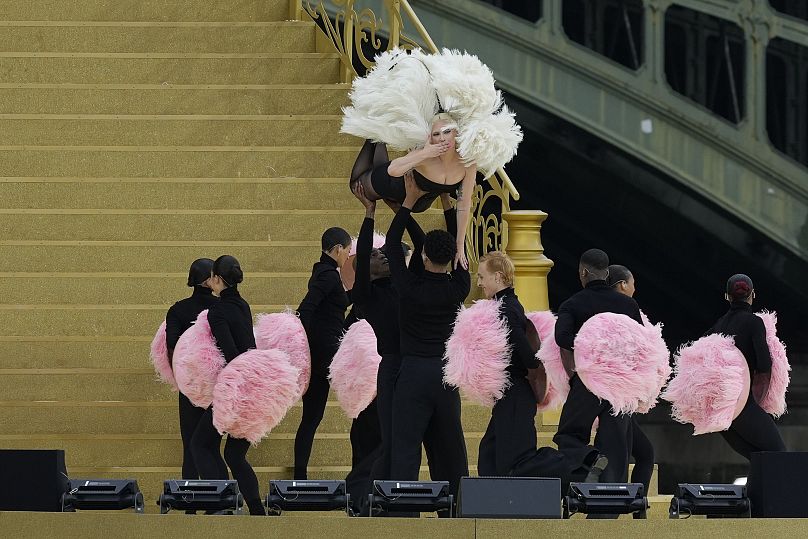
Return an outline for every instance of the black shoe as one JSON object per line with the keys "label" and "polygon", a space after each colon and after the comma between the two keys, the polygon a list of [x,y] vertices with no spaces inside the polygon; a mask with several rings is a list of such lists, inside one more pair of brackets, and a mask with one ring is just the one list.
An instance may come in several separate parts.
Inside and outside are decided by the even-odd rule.
{"label": "black shoe", "polygon": [[599,482],[601,475],[607,466],[608,464],[608,459],[604,454],[599,454],[595,460],[595,462],[591,465],[588,473],[584,481],[586,483],[595,483]]}

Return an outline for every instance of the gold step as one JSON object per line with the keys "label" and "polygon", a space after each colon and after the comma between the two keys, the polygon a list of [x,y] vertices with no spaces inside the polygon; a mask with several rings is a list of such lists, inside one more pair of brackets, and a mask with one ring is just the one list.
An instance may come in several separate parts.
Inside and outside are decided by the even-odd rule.
{"label": "gold step", "polygon": [[[103,201],[104,209],[123,209],[132,208],[205,210],[228,209],[251,210],[293,209],[322,210],[322,200],[333,201],[332,208],[350,211],[363,208],[352,196],[344,196],[349,192],[348,181],[341,178],[303,179],[296,183],[286,182],[257,181],[249,184],[218,183],[201,185],[196,180],[156,182],[128,182],[122,183],[100,182],[9,182],[0,180],[0,188],[3,192],[0,209],[94,209]],[[386,209],[379,208],[379,216],[389,213]],[[115,197],[107,196],[114,191]]]}
{"label": "gold step", "polygon": [[[169,301],[181,299],[189,294],[186,284],[187,274],[123,274],[108,276],[104,274],[93,275],[56,273],[33,276],[15,274],[11,276],[0,273],[0,287],[5,287],[8,291],[2,301],[7,304],[45,305],[50,304],[99,304],[108,303],[114,305],[145,304],[157,298],[165,298]],[[246,274],[246,281],[240,293],[256,304],[284,304],[292,298],[302,299],[305,295],[310,274],[306,272],[287,274],[268,274],[251,272]]]}
{"label": "gold step", "polygon": [[[101,435],[0,435],[0,445],[7,449],[65,449],[68,471],[72,466],[87,467],[139,466],[145,463],[154,466],[181,466],[183,456],[181,441],[178,435],[150,434],[123,435],[105,434]],[[274,433],[250,450],[248,456],[250,463],[256,466],[293,466],[294,433]],[[311,466],[351,466],[351,447],[348,434],[336,434],[318,433],[315,439],[310,460]],[[483,433],[465,433],[469,465],[476,467],[479,442]],[[539,442],[545,445],[550,442],[539,435]]]}
{"label": "gold step", "polygon": [[257,2],[253,0],[139,0],[135,2],[110,2],[106,0],[38,0],[34,2],[21,2],[17,0],[1,0],[0,5],[0,21],[87,21],[89,25],[97,21],[257,21],[280,21],[289,17],[289,5],[287,0],[270,0]]}
{"label": "gold step", "polygon": [[249,84],[334,83],[339,81],[339,56],[335,53],[272,53],[250,54],[156,53],[93,53],[15,53],[0,53],[0,72],[5,83],[58,83],[177,84]]}
{"label": "gold step", "polygon": [[[357,230],[365,214],[360,210],[305,210],[292,208],[272,210],[181,210],[177,209],[155,210],[0,210],[0,220],[6,229],[5,237],[11,240],[156,240],[168,238],[179,241],[266,241],[274,239],[318,241],[323,231],[330,227],[339,226],[347,230]],[[383,213],[377,220],[377,227],[386,233],[393,214]],[[418,220],[426,228],[431,220],[422,218]],[[253,268],[242,266],[247,273]],[[182,266],[174,271],[183,271]]]}
{"label": "gold step", "polygon": [[358,140],[356,148],[336,147],[265,147],[215,146],[211,147],[189,146],[134,147],[118,146],[79,147],[75,146],[0,146],[0,176],[5,177],[143,177],[152,178],[171,177],[210,178],[233,177],[253,178],[282,177],[343,177],[347,181],[360,145]]}
{"label": "gold step", "polygon": [[[13,337],[68,336],[112,336],[116,337],[137,336],[153,336],[156,329],[163,320],[169,305],[128,305],[124,306],[106,305],[53,305],[41,306],[0,304],[0,336]],[[262,305],[252,304],[253,314],[261,312],[279,312],[285,309],[287,305]]]}
{"label": "gold step", "polygon": [[82,23],[68,22],[58,25],[34,22],[11,22],[1,23],[4,27],[0,33],[0,51],[61,52],[239,52],[314,52],[316,27],[313,22],[277,21],[260,23],[138,22],[123,22],[87,25]]}
{"label": "gold step", "polygon": [[[0,272],[39,272],[44,271],[59,272],[69,270],[76,272],[185,272],[192,261],[203,256],[214,258],[225,253],[236,256],[247,272],[297,271],[308,270],[320,258],[320,240],[313,231],[311,239],[296,241],[223,242],[203,241],[111,241],[94,242],[85,240],[65,241],[0,241]],[[355,235],[362,221],[358,221],[348,230]]]}
{"label": "gold step", "polygon": [[[54,434],[179,434],[177,397],[175,395],[170,401],[0,401],[0,414],[4,419],[4,434],[31,435]],[[332,394],[327,404],[324,418],[318,429],[319,433],[350,433],[352,420],[345,415]],[[471,432],[485,432],[492,413],[489,408],[464,401],[461,407],[464,430]],[[303,405],[299,402],[291,408],[282,422],[273,430],[274,434],[295,433],[300,422]],[[89,395],[80,395],[83,399]]]}
{"label": "gold step", "polygon": [[[236,127],[260,126],[270,130],[276,124],[295,134],[293,123],[310,121],[305,116],[330,115],[332,123],[308,127],[306,141],[318,131],[327,131],[330,136],[355,141],[347,136],[338,136],[340,107],[346,104],[347,88],[340,84],[263,84],[259,85],[151,84],[0,84],[0,120],[9,128],[20,126],[30,133],[21,133],[15,138],[6,138],[4,144],[29,144],[13,140],[27,140],[43,130],[42,126],[63,125],[71,135],[60,140],[72,144],[90,144],[81,140],[100,140],[96,144],[119,143],[120,135],[115,139],[90,138],[92,132],[85,125],[102,129],[111,129],[120,124],[140,129],[153,128],[155,139],[130,144],[162,144],[161,140],[175,140],[180,127],[187,125],[202,129],[220,127],[225,135]],[[254,141],[246,145],[299,145],[304,142],[296,140],[286,144],[282,140],[267,144]],[[132,140],[138,140],[136,131]],[[321,145],[310,141],[308,145]]]}

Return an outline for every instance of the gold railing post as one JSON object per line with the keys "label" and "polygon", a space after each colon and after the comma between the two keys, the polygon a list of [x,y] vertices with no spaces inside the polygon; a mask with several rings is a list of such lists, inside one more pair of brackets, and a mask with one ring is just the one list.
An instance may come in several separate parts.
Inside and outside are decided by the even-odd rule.
{"label": "gold railing post", "polygon": [[548,216],[545,212],[534,210],[504,212],[502,216],[507,225],[508,233],[506,251],[515,264],[515,289],[526,311],[549,310],[547,276],[554,263],[544,255],[540,232],[542,224]]}
{"label": "gold railing post", "polygon": [[302,20],[302,0],[289,0],[289,20],[296,21]]}
{"label": "gold railing post", "polygon": [[349,1],[345,9],[346,15],[344,21],[344,42],[345,66],[343,66],[343,82],[350,82],[354,76],[353,63],[353,54],[355,42],[354,37],[354,19],[353,15],[354,11],[353,5],[354,1]]}
{"label": "gold railing post", "polygon": [[400,0],[389,0],[390,31],[389,42],[393,47],[398,46],[400,40],[401,26],[401,11]]}

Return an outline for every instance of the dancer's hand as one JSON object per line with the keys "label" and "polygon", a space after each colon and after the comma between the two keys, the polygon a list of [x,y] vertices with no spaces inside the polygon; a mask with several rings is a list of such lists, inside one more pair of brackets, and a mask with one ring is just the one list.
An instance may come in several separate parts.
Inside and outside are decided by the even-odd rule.
{"label": "dancer's hand", "polygon": [[362,204],[365,208],[367,213],[371,214],[375,213],[376,205],[376,201],[369,200],[365,193],[364,188],[361,181],[358,181],[355,185],[352,191],[354,195]]}
{"label": "dancer's hand", "polygon": [[446,141],[441,141],[435,144],[431,144],[431,136],[432,135],[428,136],[423,149],[422,150],[422,154],[424,158],[432,158],[441,156],[449,150],[449,143]]}
{"label": "dancer's hand", "polygon": [[461,246],[457,251],[453,266],[456,270],[459,264],[463,269],[468,270],[468,261],[464,250]]}
{"label": "dancer's hand", "polygon": [[406,195],[403,206],[409,209],[412,209],[414,205],[426,192],[420,188],[414,178],[412,171],[409,171],[404,174],[404,179]]}

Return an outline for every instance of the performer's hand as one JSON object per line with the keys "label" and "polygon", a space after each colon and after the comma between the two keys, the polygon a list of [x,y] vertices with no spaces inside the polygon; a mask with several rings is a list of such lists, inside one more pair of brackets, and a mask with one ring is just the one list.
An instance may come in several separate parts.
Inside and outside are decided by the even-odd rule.
{"label": "performer's hand", "polygon": [[409,209],[412,209],[414,205],[426,192],[420,188],[414,178],[412,171],[409,171],[404,174],[404,179],[406,195],[403,206]]}
{"label": "performer's hand", "polygon": [[358,181],[355,185],[353,191],[354,196],[360,201],[365,208],[368,213],[372,213],[375,212],[376,206],[376,201],[372,201],[368,199],[365,193],[364,188],[361,181]]}
{"label": "performer's hand", "polygon": [[459,248],[456,255],[453,266],[456,270],[458,267],[458,263],[463,269],[468,270],[468,261],[463,248]]}
{"label": "performer's hand", "polygon": [[445,141],[442,141],[435,144],[431,144],[431,136],[432,135],[428,136],[423,149],[422,150],[422,154],[424,158],[432,158],[441,156],[449,150],[449,143]]}

